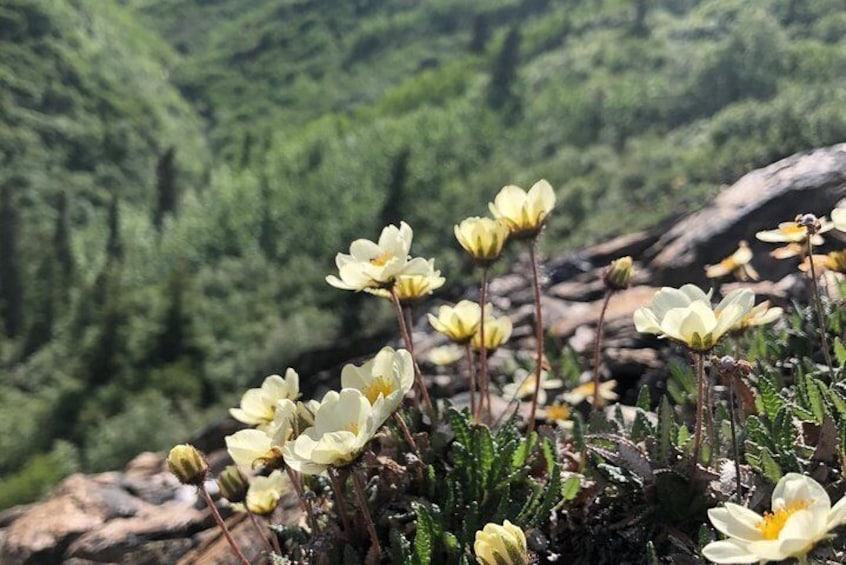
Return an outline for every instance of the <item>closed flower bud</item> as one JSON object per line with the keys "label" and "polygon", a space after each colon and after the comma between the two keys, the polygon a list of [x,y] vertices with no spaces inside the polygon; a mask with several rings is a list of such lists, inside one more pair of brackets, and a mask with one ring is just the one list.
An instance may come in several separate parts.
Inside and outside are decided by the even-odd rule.
{"label": "closed flower bud", "polygon": [[249,486],[248,482],[236,465],[230,465],[224,469],[217,479],[217,482],[221,495],[230,502],[235,503],[243,502],[246,496]]}
{"label": "closed flower bud", "polygon": [[205,479],[208,472],[208,465],[203,455],[193,446],[189,444],[181,444],[172,448],[168,456],[167,461],[169,469],[183,484],[200,485]]}
{"label": "closed flower bud", "polygon": [[492,264],[500,257],[503,246],[509,235],[509,229],[504,222],[484,217],[471,217],[463,220],[460,224],[455,226],[454,233],[459,243],[473,258],[479,265],[486,266]]}
{"label": "closed flower bud", "polygon": [[796,225],[804,227],[811,235],[818,233],[822,227],[820,220],[813,214],[808,213],[798,215],[795,219]]}
{"label": "closed flower bud", "polygon": [[611,262],[604,272],[604,282],[607,288],[614,290],[624,290],[628,287],[634,272],[633,262],[631,256],[625,256]]}

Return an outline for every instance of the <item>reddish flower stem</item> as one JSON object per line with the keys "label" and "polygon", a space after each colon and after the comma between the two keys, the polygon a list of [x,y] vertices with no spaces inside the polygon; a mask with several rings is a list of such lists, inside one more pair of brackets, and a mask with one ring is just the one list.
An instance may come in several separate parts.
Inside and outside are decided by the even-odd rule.
{"label": "reddish flower stem", "polygon": [[413,343],[409,329],[406,324],[402,306],[398,296],[394,288],[391,288],[391,300],[394,307],[400,328],[400,332],[406,348],[412,356],[413,367],[419,396],[423,401],[434,423],[434,410],[424,382],[422,376],[419,366],[413,353]]}
{"label": "reddish flower stem", "polygon": [[544,355],[544,343],[541,298],[541,292],[539,278],[539,272],[537,258],[537,236],[530,243],[530,257],[532,269],[532,278],[536,311],[535,312],[535,326],[536,350],[537,354],[535,371],[536,379],[536,386],[533,393],[531,409],[528,426],[528,433],[530,434],[534,431],[539,392],[542,386],[541,378]]}
{"label": "reddish flower stem", "polygon": [[208,506],[215,521],[222,532],[225,538],[243,565],[250,565],[249,561],[244,555],[239,547],[232,537],[228,528],[222,518],[214,502],[205,487],[204,483],[200,483],[197,487],[200,494]]}
{"label": "reddish flower stem", "polygon": [[[491,410],[488,369],[487,356],[487,349],[485,339],[485,310],[487,299],[488,273],[488,266],[483,266],[482,271],[480,294],[480,305],[481,311],[479,331],[479,336],[481,345],[480,352],[480,380],[479,384],[480,388],[479,413],[480,417],[484,418],[484,421],[490,423],[491,419]],[[483,410],[486,405],[487,414],[483,416]]]}
{"label": "reddish flower stem", "polygon": [[594,384],[592,411],[598,410],[600,406],[600,350],[604,327],[604,322],[607,309],[611,297],[614,292],[613,288],[606,291],[598,322],[594,346],[593,367],[593,386]]}

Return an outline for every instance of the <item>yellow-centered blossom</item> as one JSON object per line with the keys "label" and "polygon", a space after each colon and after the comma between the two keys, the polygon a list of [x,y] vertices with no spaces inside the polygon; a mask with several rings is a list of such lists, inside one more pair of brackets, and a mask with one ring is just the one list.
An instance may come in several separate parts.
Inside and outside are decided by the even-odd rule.
{"label": "yellow-centered blossom", "polygon": [[[588,381],[563,394],[562,397],[569,405],[576,406],[586,400],[593,405],[595,388],[593,381]],[[618,383],[615,379],[599,383],[599,400],[600,406],[604,406],[610,401],[618,400],[618,396],[614,389]]]}
{"label": "yellow-centered blossom", "polygon": [[341,373],[341,387],[356,389],[363,393],[371,405],[375,405],[380,398],[384,400],[386,410],[393,412],[400,406],[405,396],[411,389],[414,383],[414,370],[412,358],[409,352],[405,349],[395,350],[390,347],[385,347],[377,353],[375,357],[360,367],[350,364],[344,366]]}
{"label": "yellow-centered blossom", "polygon": [[754,306],[754,293],[746,289],[738,289],[729,293],[715,309],[710,302],[710,293],[706,294],[696,286],[687,284],[678,289],[665,287],[656,293],[650,307],[642,307],[635,311],[633,318],[637,331],[666,337],[682,343],[692,350],[702,352],[712,349],[723,335],[736,326]]}
{"label": "yellow-centered blossom", "polygon": [[513,238],[528,238],[536,236],[540,231],[554,207],[556,198],[554,190],[548,181],[540,180],[534,184],[528,192],[518,186],[510,185],[503,187],[489,206],[490,210],[494,217],[505,223],[508,227]]}
{"label": "yellow-centered blossom", "polygon": [[799,269],[804,272],[810,271],[810,261],[813,260],[815,272],[818,277],[827,271],[831,271],[839,273],[846,273],[846,249],[839,251],[834,251],[827,254],[814,254],[813,257],[806,257],[800,265]]}
{"label": "yellow-centered blossom", "polygon": [[707,278],[719,278],[729,275],[734,275],[739,281],[755,280],[759,280],[759,275],[751,264],[753,254],[746,241],[741,241],[737,250],[728,257],[722,260],[717,265],[707,265],[705,268]]}
{"label": "yellow-centered blossom", "polygon": [[497,260],[500,256],[504,245],[510,233],[508,226],[502,221],[484,217],[471,217],[463,220],[454,227],[454,234],[459,243],[479,265],[488,266]]}
{"label": "yellow-centered blossom", "polygon": [[254,514],[263,516],[270,515],[275,509],[283,494],[288,490],[287,485],[287,479],[280,470],[275,470],[266,477],[260,476],[254,478],[248,488],[245,500],[245,505],[248,510]]}
{"label": "yellow-centered blossom", "polygon": [[285,399],[296,400],[299,395],[299,376],[294,369],[288,368],[284,378],[279,375],[271,375],[266,378],[260,388],[249,389],[243,396],[239,408],[234,408],[229,410],[231,416],[241,422],[252,425],[265,426],[273,422],[278,401]]}
{"label": "yellow-centered blossom", "polygon": [[720,564],[739,563],[765,563],[769,561],[780,561],[793,557],[802,561],[815,545],[829,536],[829,532],[846,521],[846,497],[832,507],[829,496],[820,484],[809,477],[796,473],[788,473],[779,480],[772,495],[771,510],[761,515],[743,506],[727,502],[722,508],[709,509],[708,516],[715,528],[728,538],[710,543],[703,548],[702,554],[712,562]]}
{"label": "yellow-centered blossom", "polygon": [[470,341],[477,330],[481,319],[481,308],[478,303],[467,300],[462,300],[453,307],[444,305],[439,307],[437,316],[429,314],[428,319],[433,328],[437,331],[445,335],[451,340],[460,344],[464,344]]}
{"label": "yellow-centered blossom", "polygon": [[252,467],[258,466],[277,467],[282,464],[282,449],[294,433],[297,415],[297,405],[291,399],[283,399],[278,402],[273,423],[262,428],[241,430],[224,438],[229,455],[236,464]]}
{"label": "yellow-centered blossom", "polygon": [[[427,260],[427,269],[425,273],[413,274],[403,274],[396,276],[393,289],[401,303],[411,303],[431,295],[434,291],[442,287],[445,283],[445,278],[441,276],[441,271],[434,269],[434,259]],[[383,288],[365,288],[364,291],[384,298],[390,298],[391,294],[390,290]]]}
{"label": "yellow-centered blossom", "polygon": [[335,260],[340,276],[328,275],[325,280],[332,286],[345,290],[359,291],[370,288],[389,288],[393,286],[397,277],[401,275],[424,275],[429,271],[430,265],[424,258],[411,259],[409,255],[413,234],[411,227],[403,221],[398,229],[394,224],[384,228],[377,243],[363,238],[352,242],[349,254],[338,253]]}
{"label": "yellow-centered blossom", "polygon": [[476,532],[474,547],[474,552],[479,565],[528,565],[530,562],[525,535],[521,528],[506,520],[503,524],[487,523],[482,530]]}
{"label": "yellow-centered blossom", "polygon": [[377,400],[375,405],[371,405],[366,396],[358,390],[344,387],[340,392],[330,391],[324,397],[316,413],[314,426],[307,428],[296,439],[286,443],[283,450],[285,462],[292,468],[300,473],[312,475],[321,473],[329,467],[343,467],[355,460],[363,451],[369,441],[391,413],[384,405],[384,399]]}
{"label": "yellow-centered blossom", "polygon": [[[788,244],[771,252],[771,256],[778,259],[783,259],[798,256],[803,256],[807,254],[808,231],[806,226],[798,224],[794,221],[780,223],[776,229],[757,232],[755,237],[761,241],[772,243],[785,243]],[[815,247],[824,244],[824,239],[820,234],[832,230],[835,225],[822,216],[819,220],[820,229],[809,240]]]}
{"label": "yellow-centered blossom", "polygon": [[[511,335],[513,330],[513,325],[511,319],[506,315],[499,317],[494,317],[490,315],[486,315],[484,323],[484,346],[489,352],[495,350],[507,342]],[[480,351],[482,348],[481,324],[472,338],[471,344],[474,349]],[[492,308],[489,304],[485,312],[490,312]]]}
{"label": "yellow-centered blossom", "polygon": [[784,313],[782,307],[770,307],[770,301],[767,300],[753,307],[731,330],[742,330],[750,327],[764,325],[774,322]]}

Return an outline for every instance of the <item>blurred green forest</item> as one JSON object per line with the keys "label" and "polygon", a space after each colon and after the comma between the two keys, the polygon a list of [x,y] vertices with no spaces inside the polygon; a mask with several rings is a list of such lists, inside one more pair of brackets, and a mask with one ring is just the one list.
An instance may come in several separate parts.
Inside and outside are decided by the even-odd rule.
{"label": "blurred green forest", "polygon": [[387,305],[330,289],[322,279],[334,269],[333,257],[357,237],[375,238],[384,224],[404,219],[415,228],[415,254],[432,256],[454,286],[466,280],[470,267],[459,254],[450,227],[466,215],[479,215],[501,185],[550,179],[560,201],[546,239],[549,252],[561,251],[620,232],[642,228],[696,207],[745,172],[801,150],[846,140],[846,12],[843,0],[349,0],[4,0],[0,8],[0,148],[0,507],[30,500],[70,471],[115,468],[143,449],[164,449],[215,420],[264,374],[283,371],[300,352],[382,332],[391,318]]}

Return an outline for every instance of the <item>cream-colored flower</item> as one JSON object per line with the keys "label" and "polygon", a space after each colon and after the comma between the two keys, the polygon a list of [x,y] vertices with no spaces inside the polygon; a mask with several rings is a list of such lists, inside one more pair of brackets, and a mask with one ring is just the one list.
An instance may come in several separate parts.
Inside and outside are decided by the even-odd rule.
{"label": "cream-colored flower", "polygon": [[572,409],[566,404],[555,403],[540,411],[540,417],[544,419],[548,422],[553,422],[560,427],[566,430],[572,429],[574,424],[571,418],[572,414]]}
{"label": "cream-colored flower", "polygon": [[387,288],[392,286],[399,275],[425,275],[429,270],[430,266],[427,260],[420,258],[410,259],[409,255],[413,234],[411,227],[403,221],[398,229],[394,224],[384,228],[377,243],[363,238],[352,242],[349,254],[337,253],[336,263],[340,276],[328,275],[325,280],[331,285],[339,289],[359,291],[369,288]]}
{"label": "cream-colored flower", "polygon": [[846,231],[846,208],[835,208],[831,213],[831,218],[834,228],[840,231]]}
{"label": "cream-colored flower", "polygon": [[278,401],[285,399],[296,400],[299,395],[299,376],[294,369],[288,368],[284,378],[279,375],[271,375],[266,378],[260,388],[249,389],[243,396],[241,400],[240,408],[234,408],[229,410],[232,417],[246,424],[262,426],[270,424],[274,419]]}
{"label": "cream-colored flower", "polygon": [[383,400],[377,400],[376,405],[372,406],[363,393],[356,389],[345,388],[339,393],[332,390],[325,395],[315,416],[315,425],[303,431],[295,440],[287,442],[283,450],[285,462],[293,469],[304,474],[320,474],[330,466],[341,467],[348,465],[360,455],[369,441],[391,413],[385,407]]}
{"label": "cream-colored flower", "polygon": [[[595,388],[592,381],[588,381],[565,393],[562,396],[565,401],[571,405],[576,406],[586,400],[593,405]],[[599,383],[599,402],[601,407],[609,402],[617,400],[618,396],[614,389],[618,383],[615,379]]]}
{"label": "cream-colored flower", "polygon": [[249,487],[246,495],[245,504],[248,510],[254,514],[261,515],[268,515],[272,513],[277,506],[279,501],[284,493],[289,490],[286,477],[279,470],[275,470],[266,477],[260,476],[253,479]]}
{"label": "cream-colored flower", "polygon": [[386,409],[393,413],[400,406],[405,396],[411,389],[414,383],[414,370],[412,357],[406,349],[395,350],[390,347],[384,347],[375,357],[360,367],[350,364],[344,366],[341,373],[341,387],[346,388],[353,388],[363,393],[371,405],[375,405],[380,398],[384,399]]}
{"label": "cream-colored flower", "polygon": [[556,195],[548,180],[540,180],[534,184],[528,192],[515,185],[509,185],[502,188],[495,198],[494,202],[489,204],[489,208],[494,217],[501,220],[508,226],[512,237],[516,238],[533,237],[539,233],[555,205]]}
{"label": "cream-colored flower", "polygon": [[224,437],[228,453],[236,464],[253,467],[257,465],[275,467],[281,464],[282,449],[293,433],[297,415],[297,405],[290,398],[278,401],[273,422],[264,428],[240,430],[234,434]]}
{"label": "cream-colored flower", "polygon": [[729,538],[710,543],[703,548],[703,555],[712,562],[721,564],[744,563],[764,563],[770,561],[779,561],[793,557],[802,560],[817,543],[827,538],[831,530],[846,522],[846,497],[832,507],[829,496],[820,484],[809,477],[796,473],[788,473],[779,480],[772,495],[771,512],[767,512],[762,516],[740,505],[727,502],[724,507],[709,509],[708,516],[715,528]]}
{"label": "cream-colored flower", "polygon": [[[503,345],[511,336],[513,329],[513,325],[511,320],[507,315],[499,317],[494,317],[490,315],[486,315],[484,323],[484,342],[485,348],[489,351],[493,351]],[[474,349],[480,351],[482,347],[481,324],[479,328],[472,338],[471,344]],[[491,307],[489,304],[485,312],[491,312]]]}
{"label": "cream-colored flower", "polygon": [[634,313],[634,321],[637,331],[655,334],[681,342],[694,351],[707,351],[713,348],[722,336],[740,322],[754,305],[754,293],[746,289],[738,289],[729,293],[714,310],[711,305],[709,296],[693,285],[685,285],[679,289],[664,287],[654,295],[651,307],[641,307]]}
{"label": "cream-colored flower", "polygon": [[[756,233],[756,238],[762,241],[770,243],[801,243],[806,241],[808,233],[807,229],[804,225],[800,225],[795,221],[781,222],[776,229],[760,231]],[[819,218],[820,228],[812,239],[814,245],[821,245],[825,242],[818,234],[827,232],[834,228],[834,224],[830,222],[824,217]]]}
{"label": "cream-colored flower", "polygon": [[454,342],[461,344],[469,342],[477,331],[481,318],[481,309],[478,303],[467,300],[462,300],[453,307],[444,305],[439,307],[437,317],[431,314],[428,315],[429,322],[435,330],[445,335]]}
{"label": "cream-colored flower", "polygon": [[782,307],[770,307],[770,301],[764,301],[751,309],[735,326],[732,330],[742,330],[750,327],[764,325],[774,322],[784,313]]}
{"label": "cream-colored flower", "polygon": [[728,257],[722,260],[717,265],[707,265],[705,268],[707,278],[719,278],[729,275],[734,275],[739,281],[755,280],[759,280],[759,275],[751,264],[753,254],[746,241],[741,241],[737,250]]}
{"label": "cream-colored flower", "polygon": [[478,264],[485,266],[492,264],[500,257],[503,247],[510,233],[509,227],[502,221],[484,217],[471,217],[463,220],[454,227],[454,234],[460,244]]}
{"label": "cream-colored flower", "polygon": [[[814,267],[817,277],[822,276],[827,271],[831,271],[841,273],[846,273],[846,251],[834,251],[827,254],[814,254],[812,258],[814,262]],[[804,272],[809,272],[811,257],[805,257],[803,261],[799,266],[799,269]]]}
{"label": "cream-colored flower", "polygon": [[[535,371],[530,372],[522,368],[515,372],[513,382],[506,384],[503,388],[503,397],[508,400],[514,400],[532,397],[537,387],[537,379]],[[541,370],[541,389],[538,393],[538,402],[542,405],[546,404],[547,398],[546,390],[561,388],[565,385],[561,379],[548,379],[549,373],[546,371]]]}
{"label": "cream-colored flower", "polygon": [[482,530],[476,532],[474,547],[475,556],[480,565],[528,565],[530,562],[525,535],[521,528],[506,520],[503,524],[487,523]]}
{"label": "cream-colored flower", "polygon": [[[401,274],[396,277],[393,289],[401,303],[411,303],[431,295],[434,291],[442,287],[445,283],[445,278],[441,276],[441,271],[434,269],[434,259],[427,260],[427,270],[425,273],[411,274]],[[364,291],[377,296],[390,299],[391,295],[390,291],[384,288],[365,288]]]}
{"label": "cream-colored flower", "polygon": [[464,355],[464,350],[456,345],[451,344],[441,346],[432,348],[427,354],[427,360],[431,363],[437,366],[445,366],[453,364],[460,360]]}

